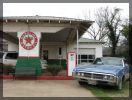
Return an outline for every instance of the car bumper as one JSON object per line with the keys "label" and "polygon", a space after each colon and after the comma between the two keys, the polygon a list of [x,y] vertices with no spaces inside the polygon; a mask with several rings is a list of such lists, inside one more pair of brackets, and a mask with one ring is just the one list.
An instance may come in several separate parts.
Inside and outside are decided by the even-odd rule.
{"label": "car bumper", "polygon": [[114,85],[118,84],[118,83],[117,79],[118,81],[117,77],[116,79],[112,81],[108,80],[104,80],[98,79],[90,78],[79,76],[73,76],[75,80],[81,81],[84,82],[88,82],[86,83],[94,85],[99,84],[109,85],[116,86]]}

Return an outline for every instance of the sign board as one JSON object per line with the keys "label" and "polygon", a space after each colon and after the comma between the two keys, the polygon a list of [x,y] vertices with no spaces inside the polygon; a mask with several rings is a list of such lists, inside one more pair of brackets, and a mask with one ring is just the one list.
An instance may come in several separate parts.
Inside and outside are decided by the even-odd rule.
{"label": "sign board", "polygon": [[72,72],[73,70],[76,66],[76,53],[74,52],[69,52],[67,56],[67,64],[68,76],[72,76]]}
{"label": "sign board", "polygon": [[25,32],[18,32],[19,44],[19,54],[20,58],[21,56],[28,57],[39,57],[39,42],[41,35],[39,32],[34,32],[29,31]]}
{"label": "sign board", "polygon": [[33,50],[31,49],[35,48],[36,44],[37,46],[38,40],[38,39],[35,33],[31,32],[26,32],[22,34],[20,38],[20,43],[23,48],[27,50]]}

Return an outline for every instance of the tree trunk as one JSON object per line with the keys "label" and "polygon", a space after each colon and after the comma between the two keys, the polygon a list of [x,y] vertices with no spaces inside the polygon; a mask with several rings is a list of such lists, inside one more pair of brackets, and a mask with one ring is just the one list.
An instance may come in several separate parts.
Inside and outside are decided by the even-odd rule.
{"label": "tree trunk", "polygon": [[114,56],[112,57],[116,56],[116,47],[117,47],[115,43],[112,44],[111,56]]}
{"label": "tree trunk", "polygon": [[115,49],[116,48],[112,47],[111,56],[114,57],[115,55]]}

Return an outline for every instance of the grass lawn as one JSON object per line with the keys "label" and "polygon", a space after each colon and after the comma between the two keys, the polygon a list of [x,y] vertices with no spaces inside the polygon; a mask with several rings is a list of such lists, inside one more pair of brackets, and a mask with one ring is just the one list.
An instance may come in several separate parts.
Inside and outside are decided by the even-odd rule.
{"label": "grass lawn", "polygon": [[[91,85],[86,85],[84,86],[94,94],[92,95],[95,95],[97,97],[129,97],[129,81],[128,81],[124,83],[123,88],[122,90],[118,90],[114,87],[110,86],[98,85],[95,86]],[[101,100],[114,100],[117,98],[98,98]]]}

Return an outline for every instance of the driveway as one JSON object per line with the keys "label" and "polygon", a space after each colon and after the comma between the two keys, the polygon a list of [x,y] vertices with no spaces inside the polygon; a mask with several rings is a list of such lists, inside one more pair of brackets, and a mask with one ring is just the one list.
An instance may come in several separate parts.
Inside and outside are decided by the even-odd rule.
{"label": "driveway", "polygon": [[3,97],[94,97],[92,93],[87,89],[83,87],[80,86],[77,81],[73,80],[4,80],[3,83]]}

